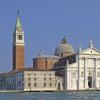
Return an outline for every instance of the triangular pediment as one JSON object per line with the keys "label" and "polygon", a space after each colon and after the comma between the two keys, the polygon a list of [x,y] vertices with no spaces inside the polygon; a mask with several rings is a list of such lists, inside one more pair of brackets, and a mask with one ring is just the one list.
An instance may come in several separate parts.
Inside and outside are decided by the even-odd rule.
{"label": "triangular pediment", "polygon": [[99,50],[95,48],[88,48],[86,49],[82,51],[81,50],[81,54],[93,54],[91,55],[96,54],[100,54],[100,50]]}

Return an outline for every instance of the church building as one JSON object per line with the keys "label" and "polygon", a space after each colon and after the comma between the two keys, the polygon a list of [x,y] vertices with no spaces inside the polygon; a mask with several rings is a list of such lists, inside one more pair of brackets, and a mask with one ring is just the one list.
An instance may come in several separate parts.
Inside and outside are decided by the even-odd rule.
{"label": "church building", "polygon": [[79,48],[79,50],[75,52],[75,51],[71,44],[67,41],[66,37],[63,38],[60,44],[56,47],[54,52],[53,55],[48,55],[40,53],[35,57],[33,59],[33,65],[30,69],[30,67],[25,68],[24,55],[26,54],[24,53],[25,47],[24,33],[20,19],[19,12],[18,10],[18,13],[15,28],[13,34],[13,53],[12,51],[13,57],[12,62],[13,62],[12,66],[12,70],[9,72],[0,74],[0,91],[60,91],[87,90],[100,90],[100,50],[95,48],[93,42],[94,41],[90,41],[89,46],[88,48],[84,49]]}
{"label": "church building", "polygon": [[[64,83],[64,85],[63,86],[65,91],[76,90],[99,90],[100,88],[100,50],[96,49],[93,44],[93,41],[90,41],[89,46],[88,48],[83,50],[80,47],[78,51],[79,52],[77,52],[61,58],[60,59],[55,67],[55,70],[57,74],[58,75],[62,77],[63,77]],[[67,43],[66,46],[67,48]],[[73,51],[72,49],[71,51]]]}

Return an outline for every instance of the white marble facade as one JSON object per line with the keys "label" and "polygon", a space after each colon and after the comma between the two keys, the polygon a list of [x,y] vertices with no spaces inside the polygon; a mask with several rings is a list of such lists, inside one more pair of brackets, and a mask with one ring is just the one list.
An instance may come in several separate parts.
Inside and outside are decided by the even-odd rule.
{"label": "white marble facade", "polygon": [[67,66],[65,68],[65,90],[82,90],[97,89],[97,90],[100,89],[100,50],[99,50],[95,48],[94,48],[92,43],[91,42],[89,48],[85,49],[86,50],[82,50],[80,49],[76,54],[76,62],[71,64],[67,64]]}

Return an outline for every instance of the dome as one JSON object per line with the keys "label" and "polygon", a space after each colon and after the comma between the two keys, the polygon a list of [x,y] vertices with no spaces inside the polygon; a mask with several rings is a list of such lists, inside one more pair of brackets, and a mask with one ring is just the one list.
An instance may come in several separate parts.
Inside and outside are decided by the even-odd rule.
{"label": "dome", "polygon": [[73,47],[69,44],[68,45],[67,41],[65,37],[61,40],[63,41],[56,47],[55,51],[55,55],[57,55],[57,56],[62,54],[65,53],[73,53],[74,51]]}
{"label": "dome", "polygon": [[61,44],[55,49],[55,53],[59,53],[70,52],[74,52],[73,47],[71,45],[67,44]]}

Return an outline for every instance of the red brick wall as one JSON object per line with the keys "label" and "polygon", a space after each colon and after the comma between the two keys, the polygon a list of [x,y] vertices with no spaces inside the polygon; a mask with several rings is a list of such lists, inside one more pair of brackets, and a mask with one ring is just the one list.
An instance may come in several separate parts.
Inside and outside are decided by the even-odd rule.
{"label": "red brick wall", "polygon": [[54,59],[46,58],[34,58],[33,61],[33,67],[38,70],[48,70],[53,69],[55,62],[55,60]]}
{"label": "red brick wall", "polygon": [[16,70],[14,69],[18,70],[24,68],[24,46],[15,45],[17,46],[13,46],[13,70]]}

